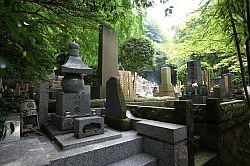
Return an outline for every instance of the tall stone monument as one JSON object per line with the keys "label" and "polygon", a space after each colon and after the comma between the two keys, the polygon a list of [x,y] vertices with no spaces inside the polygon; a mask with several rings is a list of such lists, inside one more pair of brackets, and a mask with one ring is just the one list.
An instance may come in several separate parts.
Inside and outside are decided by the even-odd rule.
{"label": "tall stone monument", "polygon": [[98,87],[93,88],[93,94],[92,98],[100,98],[104,99],[106,96],[106,83],[111,77],[118,78],[118,33],[103,26],[102,25],[99,35],[99,42],[98,63]]}
{"label": "tall stone monument", "polygon": [[187,80],[188,82],[184,89],[182,97],[179,99],[184,100],[192,100],[193,103],[198,104],[204,104],[208,95],[208,91],[206,86],[202,84],[202,74],[201,65],[200,61],[196,60],[192,60],[188,62],[187,63],[187,69],[188,73]]}
{"label": "tall stone monument", "polygon": [[55,120],[57,126],[60,130],[64,130],[73,129],[74,125],[74,119],[90,114],[90,85],[84,85],[84,82],[82,78],[82,74],[89,74],[92,69],[86,66],[79,55],[79,46],[76,42],[72,42],[69,47],[69,57],[66,63],[62,65],[61,72],[64,76],[64,77],[61,83],[62,87],[62,92],[59,93],[57,97]]}
{"label": "tall stone monument", "polygon": [[188,79],[188,85],[192,85],[194,83],[200,84],[201,86],[202,82],[202,76],[201,65],[200,61],[196,60],[192,60],[188,62],[187,63]]}
{"label": "tall stone monument", "polygon": [[174,87],[171,82],[171,68],[169,67],[164,67],[162,68],[161,69],[161,85],[159,85],[159,92],[156,92],[156,96],[170,96],[174,97]]}

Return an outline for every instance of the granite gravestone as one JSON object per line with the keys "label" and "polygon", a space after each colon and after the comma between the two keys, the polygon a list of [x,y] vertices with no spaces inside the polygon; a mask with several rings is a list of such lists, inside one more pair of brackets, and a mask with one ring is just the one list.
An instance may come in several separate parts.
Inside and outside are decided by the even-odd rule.
{"label": "granite gravestone", "polygon": [[47,83],[41,83],[40,85],[39,94],[40,92],[39,97],[39,109],[38,113],[39,125],[42,126],[44,124],[48,123],[48,107],[49,95],[48,91],[49,87],[49,84]]}
{"label": "granite gravestone", "polygon": [[207,86],[203,85],[202,82],[202,76],[201,65],[200,61],[194,60],[190,60],[192,61],[187,62],[188,80],[188,82],[186,86],[185,87],[184,92],[181,98],[183,100],[192,100],[193,103],[198,104],[204,104],[208,95],[208,93]]}
{"label": "granite gravestone", "polygon": [[156,96],[170,96],[174,97],[174,87],[171,82],[171,68],[169,67],[164,67],[162,68],[161,69],[161,85],[159,85],[159,92],[155,92]]}
{"label": "granite gravestone", "polygon": [[120,84],[120,81],[116,78],[112,77],[107,81],[106,90],[106,112],[105,121],[108,125],[109,126],[118,130],[127,130],[131,129],[131,121],[127,118],[126,117],[126,105],[123,92],[122,91]]}
{"label": "granite gravestone", "polygon": [[106,96],[106,83],[110,77],[118,78],[118,36],[117,32],[111,30],[103,26],[102,25],[99,35],[99,43],[98,62],[98,87],[94,89],[95,91],[93,98],[100,98],[104,99]]}
{"label": "granite gravestone", "polygon": [[188,79],[188,85],[192,85],[194,83],[200,84],[201,86],[202,82],[202,78],[201,65],[200,61],[194,60],[190,60],[192,61],[187,62]]}

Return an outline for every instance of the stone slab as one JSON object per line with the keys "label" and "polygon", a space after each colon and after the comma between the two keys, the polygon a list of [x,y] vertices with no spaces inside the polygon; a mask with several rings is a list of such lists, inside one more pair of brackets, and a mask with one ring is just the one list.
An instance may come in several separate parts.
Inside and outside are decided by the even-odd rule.
{"label": "stone slab", "polygon": [[126,132],[123,132],[121,138],[109,141],[94,144],[76,148],[65,151],[60,152],[53,156],[53,157],[50,162],[50,166],[60,166],[58,165],[68,166],[89,165],[94,166],[107,165],[123,159],[128,157],[142,152],[142,137],[138,136],[135,132],[130,131]]}
{"label": "stone slab", "polygon": [[66,134],[73,133],[74,131],[73,129],[69,130],[63,130],[65,131],[60,130],[57,126],[48,124],[44,124],[42,129],[45,130],[45,131],[50,139],[54,139],[56,137],[54,136]]}
{"label": "stone slab", "polygon": [[78,138],[82,138],[99,134],[103,134],[104,132],[104,119],[103,117],[95,116],[89,116],[91,117],[86,117],[76,118],[74,122],[74,136]]}
{"label": "stone slab", "polygon": [[144,137],[143,140],[143,144],[144,152],[157,158],[158,158],[159,162],[158,161],[158,166],[174,166],[178,165],[183,166],[188,166],[188,155],[187,142],[185,141],[178,143],[180,144],[173,145],[160,141]]}
{"label": "stone slab", "polygon": [[154,139],[159,140],[166,142],[170,144],[175,144],[186,139],[187,137],[187,130],[186,126],[169,123],[160,122],[158,121],[153,121],[146,120],[142,121],[139,121],[136,126],[136,130],[138,133]]}
{"label": "stone slab", "polygon": [[91,144],[100,143],[102,142],[116,139],[121,138],[122,134],[113,130],[107,129],[106,128],[104,134],[100,135],[97,135],[89,137],[79,139],[75,137],[74,138],[74,133],[73,133],[62,135],[55,136],[55,138],[57,142],[61,148],[61,149],[66,150],[72,149],[75,148],[82,146],[91,145]]}
{"label": "stone slab", "polygon": [[123,160],[113,163],[107,166],[157,166],[157,160],[156,158],[145,153],[141,153],[141,154],[134,155],[127,158]]}
{"label": "stone slab", "polygon": [[24,166],[44,165],[45,165],[49,163],[49,156],[47,152],[40,143],[40,142],[37,137],[36,139],[19,140],[21,141],[12,142],[1,144],[0,145],[0,165],[3,166],[19,166],[17,165]]}

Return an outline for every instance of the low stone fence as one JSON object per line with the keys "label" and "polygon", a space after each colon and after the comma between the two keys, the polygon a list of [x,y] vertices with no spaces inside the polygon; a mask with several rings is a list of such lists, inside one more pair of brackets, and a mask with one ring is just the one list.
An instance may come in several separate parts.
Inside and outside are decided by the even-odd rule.
{"label": "low stone fence", "polygon": [[[139,105],[132,105],[128,104],[127,107],[130,111],[135,117],[147,119],[160,121],[170,123],[174,123],[178,124],[187,125],[187,129],[190,146],[192,146],[193,135],[199,135],[201,138],[201,142],[202,146],[218,153],[216,164],[221,165],[229,165],[237,163],[234,157],[238,155],[240,142],[243,136],[248,132],[249,128],[249,113],[246,102],[242,100],[232,100],[234,101],[220,103],[220,100],[215,98],[209,98],[206,100],[206,104],[193,104],[186,101],[144,101]],[[189,148],[189,152],[193,150],[192,148]]]}
{"label": "low stone fence", "polygon": [[233,101],[220,103],[220,99],[207,99],[207,104],[205,105],[194,106],[195,110],[194,111],[194,117],[195,121],[194,125],[195,133],[196,134],[201,136],[201,140],[202,146],[214,151],[218,152],[218,165],[229,165],[236,164],[237,160],[236,158],[239,152],[240,143],[241,139],[245,136],[248,131],[249,133],[249,113],[246,102],[242,100],[235,100]]}

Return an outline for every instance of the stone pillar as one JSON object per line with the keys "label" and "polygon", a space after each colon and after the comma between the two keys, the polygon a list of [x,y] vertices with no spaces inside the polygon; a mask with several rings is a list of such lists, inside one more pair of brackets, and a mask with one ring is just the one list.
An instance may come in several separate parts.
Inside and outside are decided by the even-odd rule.
{"label": "stone pillar", "polygon": [[118,36],[117,32],[110,30],[105,27],[103,25],[99,34],[99,41],[98,70],[98,79],[99,89],[97,93],[100,93],[97,96],[99,95],[99,98],[105,98],[106,96],[106,83],[111,77],[118,78]]}
{"label": "stone pillar", "polygon": [[143,136],[143,146],[144,152],[157,158],[158,160],[158,164],[156,165],[163,166],[174,166],[178,165],[184,166],[188,166],[188,159],[187,140],[186,142],[187,136],[187,130],[186,126],[168,123],[149,120],[151,121],[145,120],[143,120],[136,123],[136,131]]}
{"label": "stone pillar", "polygon": [[193,111],[193,105],[191,101],[189,100],[183,100],[181,101],[175,101],[174,104],[174,109],[175,107],[174,114],[175,122],[179,124],[186,125],[187,127],[187,131],[188,153],[188,165],[190,166],[194,166],[194,147],[193,143],[194,139],[194,128]]}
{"label": "stone pillar", "polygon": [[38,111],[39,119],[39,125],[40,127],[44,124],[48,123],[48,106],[49,94],[48,92],[49,88],[49,84],[47,83],[41,83],[40,85],[39,94],[40,92],[39,97],[39,113]]}
{"label": "stone pillar", "polygon": [[162,68],[161,69],[161,85],[159,85],[159,92],[156,92],[156,96],[170,96],[174,97],[174,87],[171,82],[171,68],[169,67],[164,67]]}
{"label": "stone pillar", "polygon": [[163,85],[167,84],[171,84],[171,68],[169,67],[165,67],[161,68],[161,84]]}

